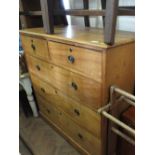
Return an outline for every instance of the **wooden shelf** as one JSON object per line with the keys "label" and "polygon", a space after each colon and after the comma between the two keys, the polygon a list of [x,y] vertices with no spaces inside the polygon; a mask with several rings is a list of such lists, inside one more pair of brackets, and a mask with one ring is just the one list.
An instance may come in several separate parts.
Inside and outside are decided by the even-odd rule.
{"label": "wooden shelf", "polygon": [[40,6],[41,11],[24,11],[30,9],[32,9],[31,10],[35,8],[35,10],[39,10],[39,7],[34,7],[36,5],[33,5],[33,7],[24,7],[27,9],[20,8],[20,14],[24,20],[27,18],[31,18],[31,16],[34,18],[39,18],[44,21],[43,22],[44,27],[47,34],[54,34],[54,20],[53,15],[56,16],[61,16],[60,18],[65,15],[76,16],[84,17],[85,26],[88,27],[90,26],[89,16],[102,16],[103,20],[103,24],[105,33],[104,39],[106,44],[113,45],[114,43],[115,34],[116,26],[117,16],[135,16],[135,6],[118,6],[118,0],[111,0],[109,1],[101,0],[102,9],[100,10],[90,9],[89,6],[89,1],[87,0],[83,0],[83,9],[69,9],[65,10],[64,8],[54,4],[51,0],[40,0],[40,3],[39,1],[38,6]]}
{"label": "wooden shelf", "polygon": [[20,15],[29,16],[41,16],[42,15],[42,11],[20,11],[19,13]]}
{"label": "wooden shelf", "polygon": [[[107,11],[103,10],[92,10],[76,9],[69,9],[64,11],[60,10],[54,10],[54,13],[52,14],[57,15],[62,15],[66,14],[64,15],[79,16],[105,16],[105,12]],[[121,7],[118,11],[118,16],[131,16],[135,15],[135,10],[123,7]],[[42,11],[20,11],[20,15],[29,16],[40,16],[42,15]]]}
{"label": "wooden shelf", "polygon": [[129,8],[131,7],[120,7],[118,11],[118,16],[135,16],[135,11],[134,7]]}
{"label": "wooden shelf", "polygon": [[[54,10],[53,14],[56,15],[62,15],[66,14],[64,15],[79,16],[105,16],[105,14],[106,10],[92,10],[88,9],[90,10],[78,9],[69,9],[64,11],[60,10]],[[118,9],[118,16],[131,16],[135,15],[135,11],[133,9],[125,8],[122,8]]]}

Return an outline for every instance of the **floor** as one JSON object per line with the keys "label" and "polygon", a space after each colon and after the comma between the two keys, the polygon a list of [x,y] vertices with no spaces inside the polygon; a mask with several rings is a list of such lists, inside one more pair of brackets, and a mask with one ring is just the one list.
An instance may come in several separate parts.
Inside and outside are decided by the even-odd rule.
{"label": "floor", "polygon": [[33,153],[31,153],[31,152],[27,147],[23,141],[23,139],[22,141],[20,137],[19,142],[19,151],[21,155],[33,155]]}
{"label": "floor", "polygon": [[[20,136],[24,141],[24,142],[20,140],[20,151],[21,155],[30,155],[34,154],[35,155],[80,155],[67,141],[56,132],[41,118],[25,117],[24,113],[21,110],[20,113],[19,121],[20,125]],[[29,148],[30,148],[32,152],[32,154],[28,151],[27,147],[24,145],[25,142],[28,147]]]}

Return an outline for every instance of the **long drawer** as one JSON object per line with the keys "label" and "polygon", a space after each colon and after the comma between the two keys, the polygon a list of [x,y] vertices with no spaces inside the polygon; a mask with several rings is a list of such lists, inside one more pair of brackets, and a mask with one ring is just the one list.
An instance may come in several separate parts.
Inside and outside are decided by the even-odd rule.
{"label": "long drawer", "polygon": [[49,51],[51,59],[51,61],[55,64],[59,65],[63,67],[67,67],[67,69],[71,70],[75,70],[81,72],[94,79],[94,80],[101,81],[101,62],[102,56],[101,52],[94,51],[87,49],[82,48],[64,44],[55,42],[48,41]]}
{"label": "long drawer", "polygon": [[38,94],[48,101],[48,102],[56,107],[60,108],[65,112],[70,115],[72,119],[82,127],[86,129],[89,132],[100,139],[101,135],[101,120],[100,115],[99,115],[95,112],[85,106],[82,105],[73,100],[62,93],[57,89],[49,85],[45,82],[44,82],[35,76],[33,75],[31,75],[31,77],[35,91]]}
{"label": "long drawer", "polygon": [[53,86],[57,88],[63,92],[63,93],[79,102],[87,105],[95,110],[99,108],[101,104],[101,83],[95,81],[88,78],[86,78],[75,73],[69,71],[57,66],[45,62],[30,56],[27,56],[27,59],[29,67],[29,71],[39,77]]}
{"label": "long drawer", "polygon": [[22,41],[22,45],[27,54],[29,54],[43,59],[48,60],[49,60],[49,56],[48,47],[47,40],[46,40],[39,38],[35,38],[28,36],[22,35],[21,37]]}
{"label": "long drawer", "polygon": [[67,136],[77,143],[88,152],[91,154],[89,155],[100,155],[101,153],[101,141],[82,128],[72,121],[70,117],[65,113],[59,109],[58,109],[44,100],[44,99],[39,96],[37,96],[37,98],[41,112],[42,113],[48,118],[51,119],[49,120],[64,131],[62,132],[65,132]]}

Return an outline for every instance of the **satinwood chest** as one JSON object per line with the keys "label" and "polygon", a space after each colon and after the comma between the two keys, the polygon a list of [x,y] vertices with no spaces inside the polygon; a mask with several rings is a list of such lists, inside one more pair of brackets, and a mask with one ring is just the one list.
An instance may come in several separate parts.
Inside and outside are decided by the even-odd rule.
{"label": "satinwood chest", "polygon": [[132,33],[124,32],[117,32],[116,35],[115,44],[111,46],[106,45],[103,40],[103,34],[102,29],[88,28],[84,28],[73,26],[69,26],[67,27],[59,27],[55,28],[55,34],[50,35],[45,33],[42,28],[36,28],[21,30],[20,32],[22,40],[22,44],[26,57],[26,59],[30,75],[37,99],[41,116],[46,120],[74,146],[83,154],[96,155],[106,155],[106,146],[107,124],[105,119],[97,113],[97,109],[107,104],[109,100],[109,89],[111,85],[115,85],[129,92],[132,92],[134,85],[134,36]]}

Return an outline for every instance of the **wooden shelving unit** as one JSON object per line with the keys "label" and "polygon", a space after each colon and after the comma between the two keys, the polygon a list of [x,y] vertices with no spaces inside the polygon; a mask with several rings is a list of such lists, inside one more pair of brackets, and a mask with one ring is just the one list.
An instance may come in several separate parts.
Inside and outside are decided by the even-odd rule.
{"label": "wooden shelving unit", "polygon": [[[90,10],[89,7],[89,0],[83,0],[83,9],[73,9],[65,10],[63,6],[54,3],[57,3],[51,0],[39,0],[41,1],[35,0],[20,0],[20,17],[22,28],[31,27],[37,27],[44,26],[45,31],[49,34],[53,34],[54,32],[54,27],[55,23],[54,20],[54,16],[63,16],[67,15],[76,16],[80,16],[84,17],[85,27],[90,27],[89,15],[90,16],[102,16],[103,18],[103,27],[105,32],[104,33],[104,42],[111,45],[114,44],[115,38],[115,33],[117,16],[134,16],[135,14],[135,7],[133,6],[128,6],[118,7],[118,0],[101,0],[102,8],[102,10]],[[63,18],[62,17],[62,22],[66,25],[67,25],[67,21]]]}
{"label": "wooden shelving unit", "polygon": [[36,0],[19,0],[19,13],[20,17],[19,17],[21,25],[21,29],[27,28],[38,27],[43,27],[42,14],[40,3],[40,1]]}

